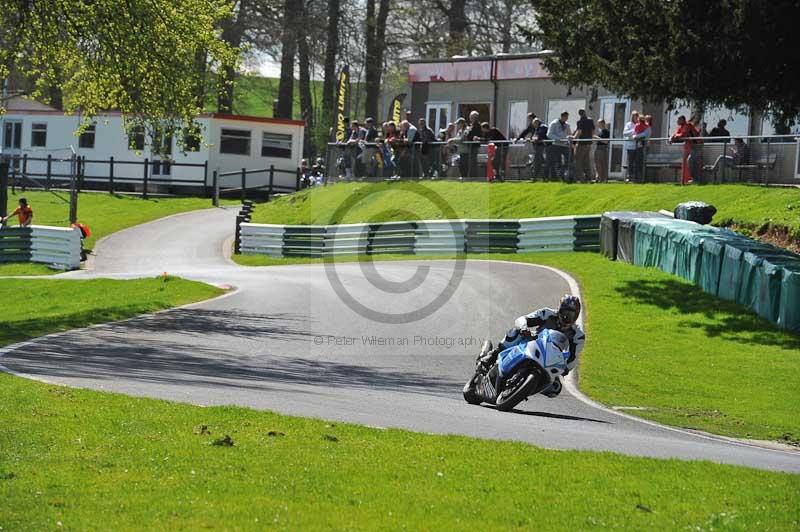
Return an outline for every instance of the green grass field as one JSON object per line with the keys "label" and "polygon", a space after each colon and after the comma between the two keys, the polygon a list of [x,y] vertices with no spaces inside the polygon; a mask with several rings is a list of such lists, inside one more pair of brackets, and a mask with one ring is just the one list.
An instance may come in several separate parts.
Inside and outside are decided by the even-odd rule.
{"label": "green grass field", "polygon": [[[634,458],[607,453],[544,450],[527,444],[383,430],[230,407],[209,408],[47,385],[0,373],[0,527],[4,530],[76,529],[291,529],[462,529],[467,527],[565,530],[603,528],[651,529],[734,529],[787,530],[800,524],[800,477],[708,463]],[[1,345],[50,332],[128,316],[215,295],[218,289],[178,279],[135,281],[97,281],[5,280],[0,284],[2,300],[22,299],[27,305],[9,305],[0,315]],[[501,469],[486,464],[499,456],[505,457]]]}
{"label": "green grass field", "polygon": [[[680,201],[701,200],[715,205],[718,210],[714,223],[726,225],[732,223],[754,230],[768,224],[785,227],[800,241],[800,190],[737,185],[700,186],[607,184],[513,183],[486,184],[482,183],[426,182],[422,184],[402,182],[377,184],[344,184],[308,190],[258,206],[252,221],[260,223],[299,224],[321,224],[430,219],[438,219],[454,216],[458,218],[522,218],[582,214],[597,214],[610,210],[672,210]],[[337,210],[347,201],[355,203],[348,212],[337,214]],[[440,198],[445,206],[437,205],[432,198]]]}
{"label": "green grass field", "polygon": [[[609,406],[645,407],[629,413],[671,425],[736,437],[778,441],[800,446],[800,423],[796,418],[797,383],[800,372],[800,337],[778,328],[743,307],[710,296],[694,285],[659,270],[610,261],[596,253],[535,253],[500,255],[468,255],[477,259],[504,260],[548,265],[570,273],[579,283],[586,302],[588,342],[580,365],[580,387],[587,395]],[[241,265],[264,266],[322,262],[312,258],[276,258],[252,255],[238,255],[233,258]],[[751,366],[753,360],[760,360],[757,378],[742,368]],[[382,256],[377,260],[414,260],[419,256]],[[358,260],[347,256],[344,261]]]}

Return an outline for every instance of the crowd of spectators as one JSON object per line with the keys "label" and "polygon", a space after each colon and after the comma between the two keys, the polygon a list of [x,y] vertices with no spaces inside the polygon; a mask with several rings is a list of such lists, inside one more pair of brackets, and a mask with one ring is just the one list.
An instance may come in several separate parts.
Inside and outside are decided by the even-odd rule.
{"label": "crowd of spectators", "polygon": [[[372,117],[361,122],[345,118],[348,133],[340,146],[336,159],[337,175],[342,178],[486,178],[479,165],[479,150],[481,145],[494,144],[494,150],[487,153],[497,178],[502,179],[506,172],[509,144],[527,144],[530,152],[524,166],[529,169],[531,179],[571,182],[607,182],[609,178],[609,160],[611,148],[611,124],[601,120],[596,121],[580,108],[574,129],[570,123],[570,115],[566,110],[548,124],[529,112],[527,127],[516,136],[509,139],[496,127],[481,121],[478,111],[471,111],[467,118],[460,117],[439,131],[432,130],[424,117],[413,122],[410,110],[405,112],[405,118],[398,124],[391,120],[377,125]],[[653,133],[653,117],[634,111],[622,130],[622,146],[625,152],[623,166],[625,180],[635,182],[645,181],[646,150]],[[682,144],[681,169],[684,183],[692,182],[702,171],[700,149],[705,123],[699,129],[682,115],[669,142]],[[713,166],[739,164],[748,156],[739,140]],[[704,135],[726,141],[730,138],[726,120],[720,120],[715,128]],[[308,186],[321,183],[313,169],[309,169]],[[322,167],[321,162],[313,168]]]}

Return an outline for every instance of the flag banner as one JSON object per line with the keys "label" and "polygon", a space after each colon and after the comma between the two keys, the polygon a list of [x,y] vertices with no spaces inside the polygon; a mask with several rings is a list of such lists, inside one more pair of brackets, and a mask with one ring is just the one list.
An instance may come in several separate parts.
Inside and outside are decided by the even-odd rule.
{"label": "flag banner", "polygon": [[402,104],[406,97],[406,93],[401,93],[395,97],[392,101],[389,111],[388,121],[394,121],[398,126],[402,119]]}
{"label": "flag banner", "polygon": [[345,65],[341,70],[338,77],[338,88],[336,104],[335,133],[335,142],[345,142],[348,133],[345,119],[349,114],[349,97],[350,83],[349,66]]}

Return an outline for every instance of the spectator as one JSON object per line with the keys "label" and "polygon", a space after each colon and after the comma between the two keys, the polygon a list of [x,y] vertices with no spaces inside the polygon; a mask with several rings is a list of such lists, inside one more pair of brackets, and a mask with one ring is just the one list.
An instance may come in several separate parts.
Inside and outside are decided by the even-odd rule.
{"label": "spectator", "polygon": [[369,117],[365,121],[364,145],[362,155],[362,159],[364,167],[364,176],[368,178],[373,178],[377,176],[378,172],[378,163],[375,159],[378,151],[375,143],[378,137],[379,132],[375,126],[373,118]]}
{"label": "spectator", "polygon": [[595,126],[594,122],[586,113],[585,109],[579,109],[579,118],[576,125],[576,131],[574,137],[578,141],[575,150],[575,167],[577,179],[582,182],[589,182],[592,180],[591,169],[591,140],[594,136]]}
{"label": "spectator", "polygon": [[596,173],[596,178],[598,182],[608,183],[609,147],[610,132],[605,121],[602,119],[597,122],[598,135],[594,135],[596,142],[594,156],[595,169]]}
{"label": "spectator", "polygon": [[685,115],[680,115],[677,120],[677,128],[670,139],[669,143],[683,143],[682,172],[682,183],[687,184],[692,183],[697,174],[696,165],[699,160],[699,156],[696,138],[700,134],[691,122],[687,121]]}
{"label": "spectator", "polygon": [[405,119],[401,123],[400,134],[393,142],[395,154],[395,163],[399,171],[400,178],[406,178],[412,177],[416,169],[416,165],[412,159],[411,146],[414,142],[417,142],[417,128]]}
{"label": "spectator", "polygon": [[18,218],[20,227],[28,227],[32,224],[33,216],[33,211],[25,197],[20,197],[18,201],[18,207],[10,214],[0,219],[0,223],[5,224],[9,218],[16,216]]}
{"label": "spectator", "polygon": [[[709,135],[712,137],[730,137],[730,132],[726,129],[727,121],[723,119],[720,119],[716,127],[712,129]],[[713,140],[712,142],[727,142],[727,139]]]}
{"label": "spectator", "polygon": [[469,113],[469,119],[470,123],[468,127],[469,129],[466,135],[466,139],[471,142],[468,146],[468,177],[473,178],[478,177],[477,164],[477,157],[479,149],[479,145],[478,143],[482,137],[482,131],[480,121],[480,116],[477,110]]}
{"label": "spectator", "polygon": [[537,118],[534,120],[532,125],[536,127],[533,135],[530,140],[534,150],[533,159],[532,178],[543,178],[542,169],[545,162],[545,152],[548,127]]}
{"label": "spectator", "polygon": [[635,139],[635,128],[639,121],[639,112],[635,110],[631,113],[631,118],[629,122],[625,124],[623,131],[624,145],[627,157],[627,179],[630,180],[635,177],[635,169],[639,166],[637,158],[637,143]]}
{"label": "spectator", "polygon": [[635,157],[636,165],[632,171],[634,181],[639,182],[644,182],[645,148],[651,132],[651,128],[647,121],[647,116],[640,114],[638,122],[634,128],[634,138],[636,142],[636,153]]}
{"label": "spectator", "polygon": [[380,138],[377,140],[377,145],[379,153],[379,162],[380,164],[379,169],[383,178],[390,178],[394,176],[396,168],[393,159],[392,151],[389,143]]}
{"label": "spectator", "polygon": [[455,144],[457,147],[457,158],[452,159],[458,162],[460,177],[463,179],[469,176],[469,167],[470,145],[465,142],[470,131],[466,125],[466,121],[463,117],[459,117],[456,122],[456,129],[454,135],[449,142]]}
{"label": "spectator", "polygon": [[567,167],[570,157],[568,140],[572,133],[569,125],[567,121],[569,116],[568,112],[564,111],[559,118],[552,121],[548,128],[547,134],[547,138],[552,141],[547,152],[545,166],[545,179],[561,180],[565,179]]}
{"label": "spectator", "polygon": [[424,118],[418,119],[418,128],[419,142],[422,142],[419,152],[420,177],[434,177],[436,172],[434,164],[434,160],[438,158],[438,145],[432,144],[436,142],[436,136],[433,130],[427,124]]}
{"label": "spectator", "polygon": [[495,154],[492,161],[495,176],[500,180],[504,177],[505,161],[505,155],[507,146],[506,141],[506,137],[495,127],[491,127],[487,121],[481,124],[482,135],[481,140],[487,143],[495,142]]}
{"label": "spectator", "polygon": [[535,134],[536,130],[536,126],[533,125],[537,120],[536,114],[531,112],[527,114],[528,124],[527,126],[518,136],[516,140],[518,142],[524,139],[530,138]]}
{"label": "spectator", "polygon": [[700,136],[703,137],[708,137],[711,135],[710,134],[707,128],[707,123],[702,121],[701,125]]}
{"label": "spectator", "polygon": [[730,169],[734,169],[737,167],[749,166],[751,162],[750,146],[745,144],[742,138],[735,138],[733,146],[728,148],[729,155],[724,153],[718,157],[713,165],[704,168],[709,171],[713,171],[715,178],[717,173],[721,168],[721,164]]}
{"label": "spectator", "polygon": [[366,134],[366,130],[362,128],[357,120],[353,120],[351,123],[350,135],[346,142],[349,152],[350,168],[346,170],[346,177],[350,178],[362,176],[362,143]]}

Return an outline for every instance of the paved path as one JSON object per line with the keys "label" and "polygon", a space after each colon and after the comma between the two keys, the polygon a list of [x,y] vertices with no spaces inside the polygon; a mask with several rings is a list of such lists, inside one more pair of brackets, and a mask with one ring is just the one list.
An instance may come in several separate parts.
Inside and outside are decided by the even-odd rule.
{"label": "paved path", "polygon": [[[449,301],[425,320],[408,324],[387,324],[368,320],[345,305],[330,284],[323,265],[252,268],[237,267],[222,257],[222,249],[232,230],[235,211],[219,209],[174,216],[169,223],[155,222],[117,233],[101,243],[94,272],[70,273],[67,277],[131,277],[164,273],[238,287],[234,294],[198,305],[46,338],[3,356],[0,363],[19,374],[63,384],[208,405],[234,404],[305,416],[438,433],[456,433],[488,438],[523,440],[551,448],[608,450],[634,455],[712,460],[767,469],[800,472],[800,453],[759,448],[647,424],[591,406],[566,392],[554,400],[536,395],[511,414],[465,404],[460,389],[472,371],[474,355],[482,338],[495,337],[517,316],[531,308],[550,304],[570,289],[565,279],[551,270],[528,265],[485,261],[467,261],[462,278]],[[418,309],[445,289],[457,263],[450,261],[376,263],[374,273],[356,263],[336,265],[341,284],[358,301],[367,307],[399,313]],[[429,268],[422,284],[405,294],[390,293],[398,284],[413,282],[418,268]]]}

